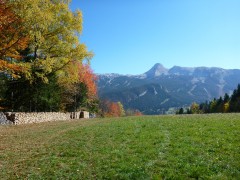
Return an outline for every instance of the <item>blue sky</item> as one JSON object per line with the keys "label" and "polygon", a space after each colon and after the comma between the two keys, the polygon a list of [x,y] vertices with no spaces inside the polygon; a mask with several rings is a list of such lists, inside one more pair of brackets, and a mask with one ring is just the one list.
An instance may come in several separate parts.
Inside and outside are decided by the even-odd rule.
{"label": "blue sky", "polygon": [[175,65],[187,67],[205,66],[210,67],[220,67],[228,69],[240,69],[240,0],[100,0],[72,0],[71,8],[81,10],[83,14],[83,32],[80,37],[80,41],[86,44],[89,50],[93,51],[95,55],[91,62],[91,66],[95,73],[141,74],[147,71],[156,63],[160,63],[169,68]]}

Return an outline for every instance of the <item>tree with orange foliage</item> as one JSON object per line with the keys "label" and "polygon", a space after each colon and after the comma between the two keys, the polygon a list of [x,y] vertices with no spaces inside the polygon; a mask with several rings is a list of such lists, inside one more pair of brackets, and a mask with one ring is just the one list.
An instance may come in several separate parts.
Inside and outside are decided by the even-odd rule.
{"label": "tree with orange foliage", "polygon": [[122,104],[120,103],[122,102],[112,102],[108,100],[102,100],[100,103],[100,110],[101,108],[100,116],[105,117],[120,117],[125,116],[125,111]]}
{"label": "tree with orange foliage", "polygon": [[96,83],[97,77],[93,72],[89,65],[88,64],[84,64],[76,61],[74,61],[68,65],[60,75],[59,73],[59,83],[63,90],[64,89],[62,96],[62,103],[63,110],[72,111],[76,111],[82,109],[88,109],[95,112],[98,108],[97,89]]}
{"label": "tree with orange foliage", "polygon": [[120,107],[119,107],[118,103],[113,102],[111,103],[110,103],[108,116],[113,117],[120,117],[121,115]]}
{"label": "tree with orange foliage", "polygon": [[126,115],[129,116],[142,116],[143,114],[143,113],[136,109],[135,110],[131,109],[127,109],[126,111]]}
{"label": "tree with orange foliage", "polygon": [[112,102],[111,102],[107,100],[108,101],[103,102],[103,104],[101,105],[106,106],[102,108],[102,116],[105,117],[120,117],[121,115],[120,107],[119,107],[118,103]]}
{"label": "tree with orange foliage", "polygon": [[97,77],[93,72],[89,65],[87,64],[82,64],[78,63],[78,68],[79,72],[78,70],[79,80],[80,82],[85,84],[88,91],[87,94],[89,99],[90,98],[95,98],[97,95],[97,88],[96,83]]}
{"label": "tree with orange foliage", "polygon": [[16,111],[43,111],[76,110],[81,107],[95,107],[97,103],[97,89],[95,83],[96,77],[93,73],[88,65],[84,65],[85,60],[90,61],[93,54],[87,50],[87,46],[79,41],[79,36],[82,31],[82,14],[79,10],[71,11],[69,0],[43,0],[0,0],[0,76],[3,80],[4,85],[4,89],[0,87],[0,99],[4,99],[4,103],[0,102],[5,107],[9,110]]}
{"label": "tree with orange foliage", "polygon": [[19,73],[23,72],[27,70],[21,62],[22,58],[19,54],[19,51],[24,49],[27,47],[28,43],[28,38],[23,30],[22,21],[22,19],[16,15],[12,9],[13,8],[10,4],[9,6],[6,0],[0,0],[0,73],[10,74],[13,78],[17,78]]}
{"label": "tree with orange foliage", "polygon": [[142,116],[143,114],[139,111],[138,110],[134,112],[136,113],[133,115],[138,116]]}
{"label": "tree with orange foliage", "polygon": [[87,64],[80,64],[78,61],[78,77],[79,82],[74,85],[78,88],[77,96],[78,102],[78,108],[86,108],[91,111],[93,112],[97,112],[98,110],[98,103],[99,105],[97,94],[97,84],[96,86],[97,77],[93,72],[89,65]]}

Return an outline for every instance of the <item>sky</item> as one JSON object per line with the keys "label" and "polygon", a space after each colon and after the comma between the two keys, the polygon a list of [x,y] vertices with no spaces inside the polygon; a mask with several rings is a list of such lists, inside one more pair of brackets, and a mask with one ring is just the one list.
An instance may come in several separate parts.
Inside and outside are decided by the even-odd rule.
{"label": "sky", "polygon": [[227,69],[240,69],[240,0],[72,0],[71,7],[72,10],[78,9],[82,11],[83,15],[83,31],[80,37],[80,42],[86,44],[89,50],[94,52],[94,56],[91,62],[91,66],[94,72],[98,73],[141,74],[147,71],[156,63],[160,63],[167,68],[173,67],[174,65],[186,67],[196,67],[200,66],[213,67],[219,67]]}

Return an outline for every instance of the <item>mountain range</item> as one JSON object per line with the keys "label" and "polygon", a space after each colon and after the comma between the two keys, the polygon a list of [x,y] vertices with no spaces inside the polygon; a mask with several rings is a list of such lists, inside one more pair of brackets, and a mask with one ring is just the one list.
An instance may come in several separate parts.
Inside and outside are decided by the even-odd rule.
{"label": "mountain range", "polygon": [[193,67],[195,68],[175,66],[169,69],[165,68],[161,63],[157,63],[148,71],[142,74],[138,75],[103,74],[98,74],[98,94],[101,99],[108,99],[112,101],[120,101],[126,109],[137,109],[146,114],[162,114],[169,113],[176,108],[189,106],[193,102],[201,103],[222,96],[226,93],[231,94],[240,82],[240,69],[225,69],[213,67]]}

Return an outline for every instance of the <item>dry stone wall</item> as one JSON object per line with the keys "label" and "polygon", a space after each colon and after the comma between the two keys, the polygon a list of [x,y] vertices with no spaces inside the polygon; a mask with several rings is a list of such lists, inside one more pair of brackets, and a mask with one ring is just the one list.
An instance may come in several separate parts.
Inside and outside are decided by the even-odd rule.
{"label": "dry stone wall", "polygon": [[[38,123],[43,122],[58,121],[76,119],[85,118],[89,118],[89,112],[71,112],[67,113],[55,112],[40,112],[32,113],[14,112],[8,112],[6,113],[0,112],[0,124],[21,124]],[[82,116],[83,113],[86,116]]]}

